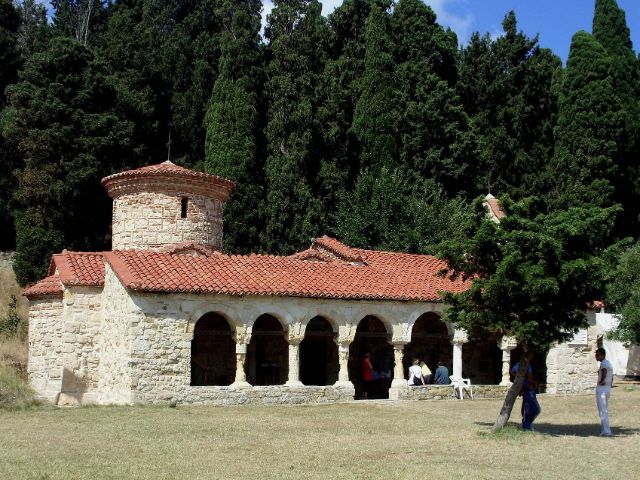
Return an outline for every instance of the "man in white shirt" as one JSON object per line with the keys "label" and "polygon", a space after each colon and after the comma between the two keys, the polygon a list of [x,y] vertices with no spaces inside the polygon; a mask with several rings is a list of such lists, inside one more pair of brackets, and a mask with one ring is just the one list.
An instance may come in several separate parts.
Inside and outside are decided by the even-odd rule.
{"label": "man in white shirt", "polygon": [[598,372],[598,379],[596,387],[596,400],[601,423],[601,431],[600,435],[608,437],[613,436],[609,425],[608,406],[608,402],[613,380],[613,368],[611,363],[606,358],[606,351],[602,348],[597,348],[595,355],[596,360],[600,362],[600,366]]}

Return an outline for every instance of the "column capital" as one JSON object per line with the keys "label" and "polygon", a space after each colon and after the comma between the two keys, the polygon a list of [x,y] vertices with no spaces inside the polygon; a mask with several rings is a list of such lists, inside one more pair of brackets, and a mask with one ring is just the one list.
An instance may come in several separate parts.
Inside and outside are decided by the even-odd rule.
{"label": "column capital", "polygon": [[410,344],[410,339],[406,337],[402,337],[398,338],[397,337],[393,337],[390,343],[393,345],[394,349],[401,349],[405,347],[409,342]]}
{"label": "column capital", "polygon": [[346,344],[348,345],[353,342],[356,332],[356,327],[350,322],[348,322],[344,325],[338,325],[338,336],[336,341],[339,345]]}
{"label": "column capital", "polygon": [[251,335],[252,333],[251,328],[246,326],[247,325],[237,326],[234,335],[234,339],[237,345],[243,344],[244,345],[248,345],[251,340]]}
{"label": "column capital", "polygon": [[461,345],[468,342],[468,336],[466,331],[460,329],[456,329],[453,337],[451,340],[451,344],[454,345]]}
{"label": "column capital", "polygon": [[401,344],[405,345],[411,341],[411,332],[410,328],[409,323],[400,323],[392,325],[392,337],[390,343],[395,346],[397,344]]}
{"label": "column capital", "polygon": [[304,339],[306,330],[306,326],[300,322],[297,322],[290,325],[286,337],[289,344],[290,345],[298,346]]}
{"label": "column capital", "polygon": [[500,340],[496,341],[499,348],[503,351],[510,351],[516,348],[517,346],[517,342],[515,338],[510,336],[503,336]]}

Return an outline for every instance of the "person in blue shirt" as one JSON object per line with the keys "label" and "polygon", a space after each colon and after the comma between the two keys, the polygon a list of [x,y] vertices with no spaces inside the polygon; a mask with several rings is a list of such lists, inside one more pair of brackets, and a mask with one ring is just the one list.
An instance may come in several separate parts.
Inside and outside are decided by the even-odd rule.
{"label": "person in blue shirt", "polygon": [[438,361],[437,368],[435,372],[434,383],[443,385],[447,385],[450,383],[449,372],[447,368],[442,361]]}
{"label": "person in blue shirt", "polygon": [[[536,388],[538,383],[533,376],[533,369],[531,363],[529,363],[525,377],[522,390],[523,399],[521,411],[522,415],[522,429],[525,430],[532,431],[533,427],[532,424],[541,412],[541,408],[536,396]],[[518,361],[510,370],[511,381],[514,380],[518,372],[520,365]]]}

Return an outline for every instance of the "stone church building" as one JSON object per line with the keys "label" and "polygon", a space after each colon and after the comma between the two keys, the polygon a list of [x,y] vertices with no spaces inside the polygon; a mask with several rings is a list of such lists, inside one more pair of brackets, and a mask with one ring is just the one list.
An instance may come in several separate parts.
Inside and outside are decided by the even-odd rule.
{"label": "stone church building", "polygon": [[[223,205],[235,186],[227,179],[186,169],[167,162],[105,177],[102,182],[113,201],[112,250],[103,252],[63,252],[52,256],[48,276],[24,292],[30,301],[28,374],[39,397],[58,404],[192,403],[197,404],[294,403],[343,401],[363,397],[361,363],[365,353],[370,353],[378,378],[373,382],[374,398],[437,398],[451,395],[450,386],[408,387],[405,379],[409,362],[416,355],[434,369],[437,361],[442,361],[454,376],[469,378],[480,396],[501,395],[508,384],[508,369],[517,346],[506,337],[469,341],[465,333],[440,320],[445,309],[439,291],[461,292],[468,285],[437,276],[445,263],[431,256],[356,249],[327,236],[312,240],[308,249],[289,256],[255,255],[229,255],[222,253]],[[594,324],[568,344],[556,346],[538,360],[538,376],[546,377],[546,392],[581,392],[593,387],[596,364],[591,355],[599,334]],[[501,212],[492,196],[487,202],[490,214],[498,221]]]}

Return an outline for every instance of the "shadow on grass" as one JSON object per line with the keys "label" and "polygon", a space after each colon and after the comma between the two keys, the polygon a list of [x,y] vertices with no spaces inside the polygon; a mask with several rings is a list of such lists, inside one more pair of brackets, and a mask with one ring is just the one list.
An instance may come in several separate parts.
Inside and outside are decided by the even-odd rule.
{"label": "shadow on grass", "polygon": [[[595,437],[599,436],[600,430],[600,423],[578,424],[555,424],[540,422],[534,422],[534,429],[535,433],[557,437],[562,436],[591,437]],[[640,433],[640,429],[636,428],[630,428],[618,426],[612,426],[611,429],[614,436],[622,437],[636,435]],[[521,433],[525,433],[515,423],[511,422],[504,428],[512,431],[516,430]],[[483,422],[475,422],[476,425],[490,429],[493,427],[493,423]]]}

